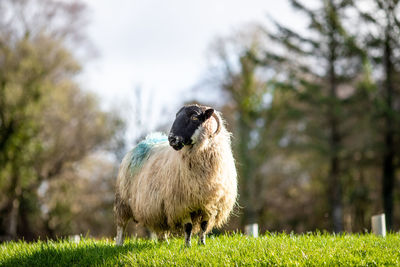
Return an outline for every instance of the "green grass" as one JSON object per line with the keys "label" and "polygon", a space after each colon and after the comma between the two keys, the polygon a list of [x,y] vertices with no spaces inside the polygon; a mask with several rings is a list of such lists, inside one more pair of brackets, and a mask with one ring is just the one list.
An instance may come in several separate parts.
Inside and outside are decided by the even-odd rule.
{"label": "green grass", "polygon": [[294,235],[284,234],[269,234],[256,238],[249,238],[238,234],[229,236],[209,237],[206,246],[197,246],[197,239],[193,239],[192,248],[184,248],[182,239],[172,239],[169,244],[149,240],[137,239],[129,239],[123,247],[115,247],[111,240],[82,239],[78,244],[67,240],[49,241],[41,241],[30,243],[22,241],[4,243],[0,245],[0,266],[87,266],[91,265],[100,266],[116,266],[135,265],[166,266],[170,265],[185,266],[247,266],[258,265],[321,266],[319,265],[339,266],[400,266],[400,234],[390,234],[384,238],[368,234],[364,235],[335,235],[317,233],[317,234]]}

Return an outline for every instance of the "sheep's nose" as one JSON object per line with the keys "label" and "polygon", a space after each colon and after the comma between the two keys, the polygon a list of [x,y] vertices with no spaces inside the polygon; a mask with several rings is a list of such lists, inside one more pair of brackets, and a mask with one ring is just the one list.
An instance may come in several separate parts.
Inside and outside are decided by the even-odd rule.
{"label": "sheep's nose", "polygon": [[183,146],[183,138],[174,136],[169,136],[168,138],[170,146],[171,146],[176,150],[180,150]]}
{"label": "sheep's nose", "polygon": [[170,145],[175,145],[177,142],[177,138],[173,136],[169,136],[169,139],[168,137]]}

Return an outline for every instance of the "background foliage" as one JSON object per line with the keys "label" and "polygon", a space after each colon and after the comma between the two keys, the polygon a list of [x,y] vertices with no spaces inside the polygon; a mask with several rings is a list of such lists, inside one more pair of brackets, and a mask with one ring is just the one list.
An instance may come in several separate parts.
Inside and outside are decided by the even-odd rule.
{"label": "background foliage", "polygon": [[[249,24],[227,36],[219,36],[210,45],[211,60],[205,86],[221,93],[221,100],[207,103],[221,110],[233,135],[233,145],[239,176],[240,199],[236,214],[224,230],[242,229],[245,224],[257,222],[262,230],[304,232],[317,229],[333,231],[362,232],[370,228],[370,215],[386,212],[388,229],[398,231],[400,226],[400,181],[399,176],[400,156],[400,43],[399,0],[347,0],[317,1],[317,6],[309,7],[297,0],[289,0],[294,11],[301,12],[309,27],[300,33],[271,18],[271,26]],[[136,120],[126,122],[118,112],[104,111],[95,95],[82,90],[78,77],[90,43],[84,36],[87,16],[85,5],[78,1],[71,2],[47,0],[2,0],[0,4],[0,111],[0,235],[2,239],[53,237],[82,233],[97,236],[110,236],[114,234],[112,207],[114,181],[120,158],[130,147],[126,145],[125,123],[135,124],[135,142],[145,135],[152,104],[140,101],[147,93],[135,88],[136,100],[132,106]],[[147,230],[132,226],[133,233],[145,235]],[[158,128],[167,132],[169,126],[161,121]]]}

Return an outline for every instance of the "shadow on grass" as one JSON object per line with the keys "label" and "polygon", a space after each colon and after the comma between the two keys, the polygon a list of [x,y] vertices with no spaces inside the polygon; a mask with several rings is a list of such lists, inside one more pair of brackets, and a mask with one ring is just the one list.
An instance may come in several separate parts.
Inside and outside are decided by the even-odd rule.
{"label": "shadow on grass", "polygon": [[63,243],[62,245],[54,246],[43,243],[40,248],[37,248],[31,252],[27,249],[10,258],[3,261],[2,266],[84,266],[103,265],[112,266],[125,265],[123,258],[130,252],[137,252],[154,248],[154,247],[159,246],[155,243],[142,243],[130,242],[121,247],[118,247],[113,244],[99,244],[94,242],[92,243],[83,243],[83,245],[78,247],[74,244],[70,243]]}

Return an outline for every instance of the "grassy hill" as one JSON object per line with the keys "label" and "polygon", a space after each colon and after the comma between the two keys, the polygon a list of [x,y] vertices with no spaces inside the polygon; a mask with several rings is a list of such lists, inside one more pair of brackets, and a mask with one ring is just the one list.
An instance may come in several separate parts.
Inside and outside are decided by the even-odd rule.
{"label": "grassy hill", "polygon": [[149,240],[137,239],[129,239],[123,247],[115,247],[113,241],[108,239],[96,240],[87,238],[76,243],[68,240],[42,241],[27,243],[22,241],[4,243],[0,245],[0,266],[108,266],[136,265],[165,266],[171,265],[186,266],[207,266],[280,265],[300,266],[304,265],[355,266],[374,266],[379,265],[400,266],[400,234],[389,234],[386,238],[377,237],[371,234],[359,235],[335,235],[314,233],[302,235],[280,234],[267,234],[257,238],[249,238],[240,234],[209,237],[206,246],[197,246],[197,239],[193,239],[192,248],[184,248],[182,239],[172,239],[169,244]]}

